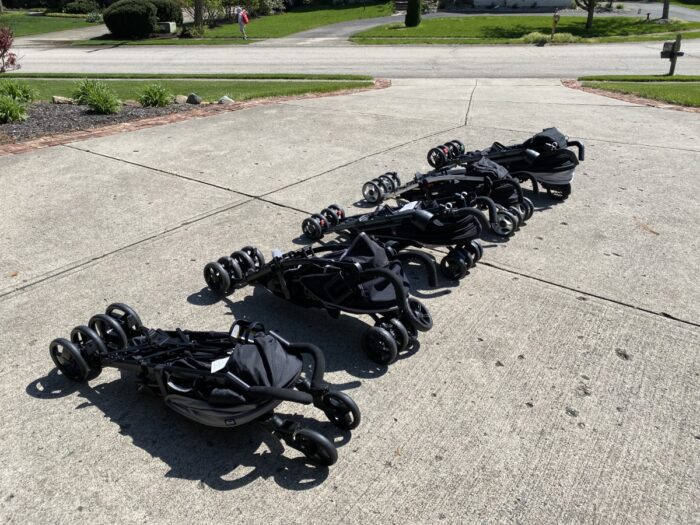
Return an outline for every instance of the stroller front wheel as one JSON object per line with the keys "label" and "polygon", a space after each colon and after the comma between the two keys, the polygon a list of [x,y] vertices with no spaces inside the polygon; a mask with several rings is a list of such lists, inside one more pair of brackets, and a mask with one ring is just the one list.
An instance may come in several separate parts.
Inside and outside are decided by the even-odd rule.
{"label": "stroller front wheel", "polygon": [[378,326],[369,329],[364,336],[363,345],[366,352],[372,360],[379,364],[387,365],[392,363],[397,359],[398,353],[397,342],[393,335],[386,329]]}
{"label": "stroller front wheel", "polygon": [[407,313],[417,330],[423,332],[427,332],[432,328],[433,324],[432,316],[426,306],[415,298],[408,298],[408,311]]}
{"label": "stroller front wheel", "polygon": [[366,201],[371,204],[374,204],[381,201],[384,195],[381,187],[374,181],[369,181],[364,184],[362,190],[363,196]]}
{"label": "stroller front wheel", "polygon": [[558,200],[566,200],[569,196],[571,192],[571,184],[564,184],[566,185],[546,186],[547,193],[549,197]]}
{"label": "stroller front wheel", "polygon": [[143,325],[141,320],[137,313],[129,306],[123,303],[112,303],[106,309],[105,314],[116,319],[121,324],[128,336],[132,337],[138,335]]}
{"label": "stroller front wheel", "polygon": [[495,221],[492,225],[492,229],[495,234],[501,237],[508,237],[514,234],[517,228],[518,219],[508,211],[502,210],[496,211]]}
{"label": "stroller front wheel", "polygon": [[309,429],[302,429],[295,433],[292,446],[303,453],[310,460],[315,463],[322,466],[332,466],[337,460],[337,449],[327,438],[319,433]]}
{"label": "stroller front wheel", "polygon": [[205,281],[211,290],[220,294],[225,294],[228,290],[231,284],[231,280],[229,275],[222,265],[217,262],[210,262],[205,267],[203,273]]}
{"label": "stroller front wheel", "polygon": [[320,223],[317,219],[313,218],[308,218],[303,221],[302,226],[302,230],[304,235],[308,238],[313,241],[320,240],[323,236],[323,230]]}
{"label": "stroller front wheel", "polygon": [[63,338],[59,338],[52,341],[49,348],[51,358],[57,368],[69,379],[76,382],[83,382],[87,380],[90,370],[88,365],[77,346],[69,340]]}
{"label": "stroller front wheel", "polygon": [[442,258],[440,264],[440,268],[444,275],[451,280],[458,281],[465,277],[468,272],[468,264],[463,258],[455,254],[449,254]]}
{"label": "stroller front wheel", "polygon": [[329,420],[337,427],[346,430],[351,430],[355,428],[359,425],[361,418],[359,407],[356,404],[348,395],[343,392],[329,392],[323,396],[322,402],[324,411]]}

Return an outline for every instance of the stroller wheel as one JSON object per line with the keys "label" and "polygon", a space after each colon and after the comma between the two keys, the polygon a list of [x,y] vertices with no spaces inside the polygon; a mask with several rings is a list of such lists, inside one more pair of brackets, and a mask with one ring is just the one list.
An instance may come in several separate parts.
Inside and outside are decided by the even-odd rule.
{"label": "stroller wheel", "polygon": [[533,216],[534,212],[534,205],[530,199],[526,197],[523,197],[523,201],[522,204],[525,209],[525,220],[528,220]]}
{"label": "stroller wheel", "polygon": [[380,202],[383,198],[383,194],[382,190],[378,184],[374,181],[367,181],[363,186],[362,191],[364,199],[369,203],[372,204]]}
{"label": "stroller wheel", "polygon": [[247,253],[243,250],[239,250],[232,253],[231,256],[232,259],[237,262],[244,276],[251,271],[255,271],[256,264],[252,257]]}
{"label": "stroller wheel", "polygon": [[444,152],[440,147],[436,147],[438,148],[433,148],[429,151],[427,156],[427,160],[430,166],[434,168],[438,168],[445,164],[447,160],[447,157]]}
{"label": "stroller wheel", "polygon": [[432,316],[426,306],[416,299],[411,297],[407,300],[408,304],[408,315],[418,331],[425,332],[429,331],[432,328],[433,324]]}
{"label": "stroller wheel", "polygon": [[391,318],[383,318],[375,325],[388,331],[394,338],[396,342],[398,352],[404,351],[408,346],[410,342],[410,336],[407,329],[399,319],[393,317]]}
{"label": "stroller wheel", "polygon": [[328,209],[333,210],[338,218],[339,219],[344,219],[345,217],[345,211],[342,207],[337,204],[332,204],[328,206]]}
{"label": "stroller wheel", "polygon": [[302,429],[294,434],[292,446],[303,453],[313,462],[322,466],[332,466],[337,460],[337,449],[327,438],[319,433],[309,429]]}
{"label": "stroller wheel", "polygon": [[518,222],[517,226],[518,230],[525,222],[525,219],[524,212],[520,210],[517,206],[511,206],[508,210],[510,213],[516,217]]}
{"label": "stroller wheel", "polygon": [[493,232],[500,237],[508,237],[514,234],[517,228],[517,218],[509,212],[504,210],[498,210],[496,213],[495,221],[491,224]]}
{"label": "stroller wheel", "polygon": [[394,181],[387,173],[378,177],[379,180],[385,190],[385,193],[392,193],[396,188]]}
{"label": "stroller wheel", "polygon": [[302,230],[304,235],[308,238],[313,241],[320,240],[323,236],[323,230],[318,220],[314,218],[306,218],[302,223]]}
{"label": "stroller wheel", "polygon": [[361,418],[360,411],[357,405],[348,395],[343,392],[329,392],[323,396],[322,402],[324,411],[330,421],[337,427],[346,430],[351,430],[355,428],[359,425]]}
{"label": "stroller wheel", "polygon": [[81,350],[81,354],[85,356],[86,363],[87,361],[91,369],[101,369],[100,356],[108,353],[108,349],[98,334],[87,326],[82,325],[73,329],[70,335],[71,342]]}
{"label": "stroller wheel", "polygon": [[467,275],[469,267],[467,261],[461,256],[456,253],[451,253],[442,258],[440,264],[440,268],[444,275],[450,279],[457,281],[462,279]]}
{"label": "stroller wheel", "polygon": [[380,364],[387,365],[392,363],[397,359],[398,353],[397,342],[393,335],[387,330],[377,326],[373,326],[365,334],[363,341],[364,348],[370,359]]}
{"label": "stroller wheel", "polygon": [[464,247],[472,253],[473,259],[475,264],[479,262],[483,255],[483,248],[480,243],[476,240],[472,240],[468,246]]}
{"label": "stroller wheel", "polygon": [[558,200],[566,200],[569,196],[571,192],[571,187],[570,183],[565,185],[561,185],[553,186],[546,187],[547,193],[549,197]]}
{"label": "stroller wheel", "polygon": [[333,226],[337,225],[340,221],[336,211],[330,208],[324,208],[321,212],[321,214],[326,220],[329,226]]}
{"label": "stroller wheel", "polygon": [[255,266],[255,270],[259,271],[265,263],[264,257],[261,251],[257,247],[253,246],[244,246],[241,251],[249,255],[253,262]]}
{"label": "stroller wheel", "polygon": [[204,278],[210,289],[216,293],[223,294],[227,293],[231,284],[231,279],[228,273],[220,263],[216,262],[211,262],[206,265],[203,272]]}
{"label": "stroller wheel", "polygon": [[129,306],[123,303],[112,303],[107,308],[105,312],[107,315],[114,318],[121,324],[128,336],[132,337],[138,335],[143,325],[141,320],[137,313]]}
{"label": "stroller wheel", "polygon": [[217,263],[223,267],[225,271],[228,275],[232,284],[243,278],[243,272],[240,266],[231,256],[225,256],[218,259]]}
{"label": "stroller wheel", "polygon": [[387,175],[392,178],[394,182],[395,190],[397,189],[401,186],[401,182],[400,178],[396,172],[388,172]]}
{"label": "stroller wheel", "polygon": [[104,314],[96,314],[88,321],[88,327],[96,333],[108,347],[115,348],[119,350],[126,348],[128,345],[128,339],[126,333],[119,323],[114,318]]}
{"label": "stroller wheel", "polygon": [[57,368],[62,372],[64,376],[73,381],[79,382],[83,382],[87,380],[90,370],[78,347],[69,340],[63,338],[59,338],[52,341],[49,348],[51,358]]}
{"label": "stroller wheel", "polygon": [[464,143],[459,140],[455,139],[456,140],[452,140],[449,144],[452,144],[458,153],[457,152],[457,156],[464,154],[466,150]]}

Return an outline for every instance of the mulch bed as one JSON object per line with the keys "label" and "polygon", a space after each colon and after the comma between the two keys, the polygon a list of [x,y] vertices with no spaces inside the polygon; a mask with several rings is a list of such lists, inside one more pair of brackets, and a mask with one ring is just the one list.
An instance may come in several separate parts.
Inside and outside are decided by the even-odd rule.
{"label": "mulch bed", "polygon": [[700,113],[700,108],[694,107],[683,106],[646,98],[631,94],[615,92],[589,87],[584,87],[578,80],[568,79],[564,79],[561,83],[565,86],[572,89],[576,89],[593,94],[600,95],[631,103],[678,111],[694,113]]}
{"label": "mulch bed", "polygon": [[[30,111],[29,119],[21,123],[0,125],[0,156],[23,153],[37,149],[45,148],[91,138],[102,137],[124,132],[159,126],[196,118],[208,117],[224,112],[236,111],[261,106],[303,99],[331,97],[378,89],[384,89],[392,86],[388,79],[376,79],[371,87],[353,88],[326,93],[311,93],[299,95],[254,99],[227,105],[214,104],[205,106],[187,105],[174,105],[163,108],[145,108],[123,107],[121,114],[110,116],[91,115],[79,106],[65,105],[54,105],[58,107],[66,107],[83,114],[74,118],[85,118],[84,127],[70,127],[70,112],[45,120],[45,125],[52,121],[54,126],[66,126],[59,129],[41,128],[39,124],[35,124],[35,134],[20,138],[9,134],[10,127],[17,130],[27,127],[32,123],[33,115]],[[54,111],[46,107],[54,104],[36,104],[33,109],[45,106],[38,111]],[[68,122],[60,122],[65,118]]]}
{"label": "mulch bed", "polygon": [[44,136],[86,130],[145,118],[162,116],[191,110],[194,106],[188,104],[172,105],[162,108],[149,108],[124,106],[118,114],[110,115],[99,115],[90,112],[87,106],[45,103],[31,104],[28,113],[28,119],[22,122],[0,124],[0,145],[11,144]]}

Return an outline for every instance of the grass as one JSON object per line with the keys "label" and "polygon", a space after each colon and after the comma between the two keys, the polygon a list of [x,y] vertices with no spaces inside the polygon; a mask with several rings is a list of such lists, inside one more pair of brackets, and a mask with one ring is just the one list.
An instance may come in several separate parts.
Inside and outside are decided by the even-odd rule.
{"label": "grass", "polygon": [[639,82],[608,82],[584,81],[583,86],[621,93],[631,94],[651,99],[685,106],[696,107],[700,107],[700,82],[674,82],[670,81],[654,82],[647,81]]}
{"label": "grass", "polygon": [[82,18],[60,18],[48,17],[40,15],[30,15],[25,12],[13,12],[7,11],[0,16],[0,26],[5,25],[9,25],[15,33],[15,37],[19,37],[72,29],[87,27],[91,25]]}
{"label": "grass", "polygon": [[101,73],[97,74],[83,73],[26,73],[20,70],[6,75],[13,78],[38,79],[81,79],[85,78],[100,79],[167,79],[248,80],[332,80],[355,81],[371,81],[372,77],[364,75],[328,74],[262,73],[224,73],[208,74],[204,73],[186,74],[126,73]]}
{"label": "grass", "polygon": [[[343,89],[372,86],[370,81],[300,81],[296,82],[274,81],[256,81],[224,80],[218,81],[189,79],[191,80],[163,80],[159,82],[162,86],[173,93],[186,95],[193,92],[207,100],[214,102],[222,96],[227,95],[237,101],[259,98],[304,94],[309,93],[325,93]],[[76,84],[74,80],[62,79],[26,79],[27,83],[38,92],[37,100],[50,100],[53,95],[72,97]],[[134,80],[113,80],[105,79],[104,83],[122,100],[135,100],[146,85],[151,82]]]}
{"label": "grass", "polygon": [[[548,17],[536,16],[479,16],[425,20],[416,28],[407,28],[402,24],[389,24],[358,33],[351,38],[353,42],[364,44],[499,44],[522,43],[522,37],[532,32],[551,33],[551,21]],[[585,17],[562,17],[557,28],[557,33],[571,33],[578,41],[588,43],[650,40],[669,38],[679,32],[684,32],[684,38],[700,38],[700,22],[682,22],[678,21],[666,24],[651,23],[627,17],[599,17],[595,19],[591,30],[585,30]]]}
{"label": "grass", "polygon": [[680,6],[687,8],[698,10],[700,10],[700,0],[684,0],[686,1],[678,0],[671,0],[671,3]]}
{"label": "grass", "polygon": [[358,6],[300,6],[286,13],[252,19],[246,29],[249,40],[243,40],[240,34],[238,25],[233,23],[223,25],[205,30],[203,39],[156,38],[132,41],[114,40],[108,37],[77,41],[75,45],[234,45],[241,45],[264,39],[284,37],[296,33],[332,24],[348,21],[386,16],[392,15],[392,3],[385,1],[380,2],[368,2],[366,7]]}
{"label": "grass", "polygon": [[676,83],[681,82],[700,82],[700,75],[676,75],[672,76],[662,75],[598,75],[594,76],[585,76],[578,79],[580,81],[602,81],[625,82],[672,82]]}

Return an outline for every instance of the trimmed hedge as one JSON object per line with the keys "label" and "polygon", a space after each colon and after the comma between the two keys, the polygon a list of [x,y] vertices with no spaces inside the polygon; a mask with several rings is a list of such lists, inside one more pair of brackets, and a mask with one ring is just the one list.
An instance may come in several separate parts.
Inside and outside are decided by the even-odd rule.
{"label": "trimmed hedge", "polygon": [[70,14],[86,14],[90,13],[99,9],[99,5],[93,0],[74,0],[74,1],[67,3],[64,8],[64,12]]}
{"label": "trimmed hedge", "polygon": [[418,26],[421,22],[421,0],[408,0],[407,7],[407,11],[405,17],[405,27],[414,27]]}
{"label": "trimmed hedge", "polygon": [[175,22],[180,27],[183,23],[183,19],[182,10],[178,4],[172,0],[147,0],[156,7],[158,21],[163,22]]}
{"label": "trimmed hedge", "polygon": [[153,3],[141,0],[119,0],[106,9],[103,15],[104,21],[110,32],[115,36],[119,38],[143,38],[147,37],[157,29],[157,10]]}

